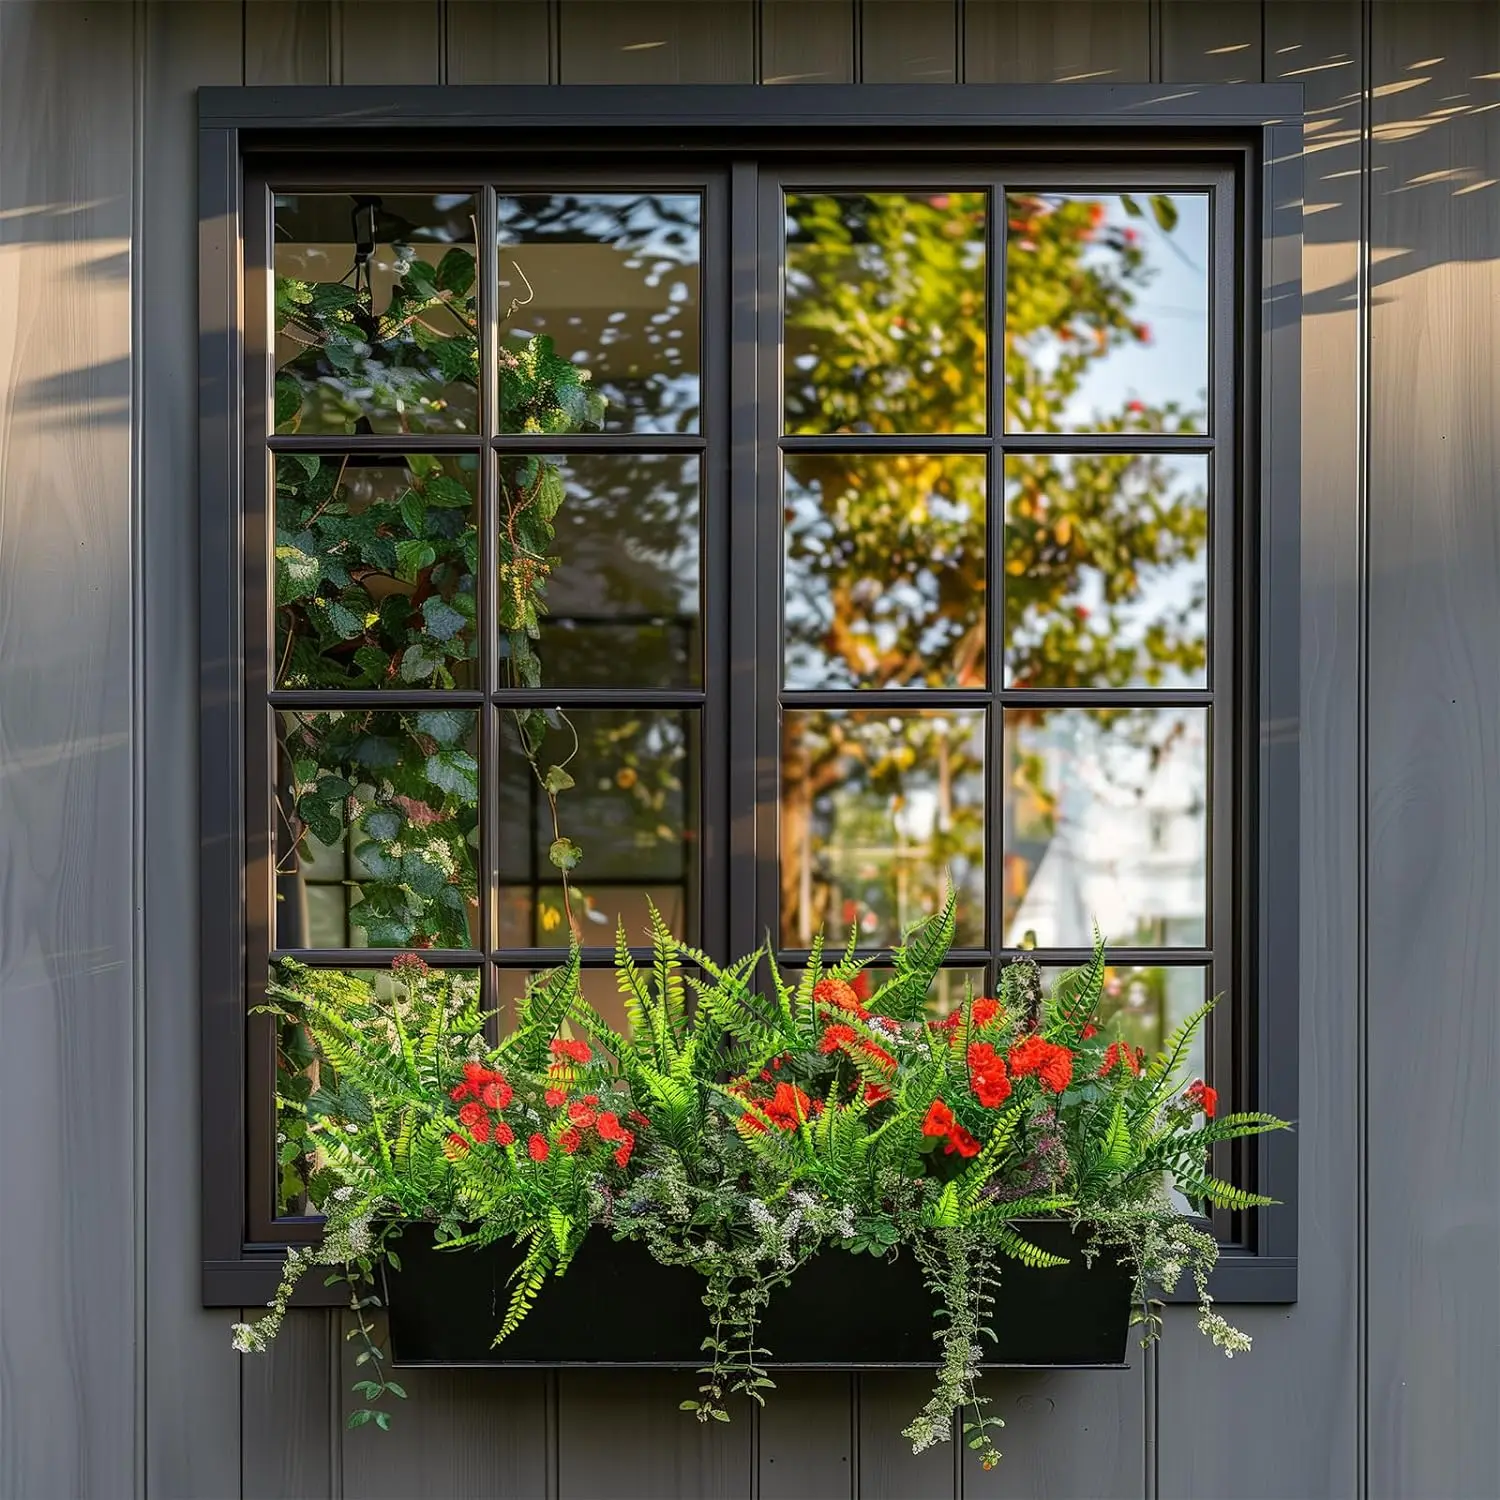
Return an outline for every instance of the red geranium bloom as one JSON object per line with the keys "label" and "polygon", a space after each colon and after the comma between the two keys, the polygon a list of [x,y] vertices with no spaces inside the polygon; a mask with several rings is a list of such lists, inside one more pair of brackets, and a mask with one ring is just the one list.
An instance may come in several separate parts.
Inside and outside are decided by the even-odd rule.
{"label": "red geranium bloom", "polygon": [[513,1097],[513,1089],[503,1077],[497,1076],[480,1089],[480,1099],[491,1110],[502,1110],[508,1106]]}
{"label": "red geranium bloom", "polygon": [[580,1039],[564,1038],[555,1038],[549,1045],[550,1051],[559,1058],[567,1058],[582,1064],[588,1063],[592,1056],[591,1050],[586,1042]]}
{"label": "red geranium bloom", "polygon": [[961,1010],[956,1009],[940,1020],[931,1020],[927,1023],[930,1029],[953,1034],[961,1024],[963,1019]]}
{"label": "red geranium bloom", "polygon": [[976,1028],[981,1028],[990,1023],[996,1017],[1000,1010],[999,1002],[995,998],[981,996],[974,1000],[971,1012],[971,1025]]}
{"label": "red geranium bloom", "polygon": [[1214,1118],[1217,1106],[1217,1090],[1200,1079],[1194,1082],[1185,1092],[1185,1097],[1194,1103],[1207,1119]]}
{"label": "red geranium bloom", "polygon": [[627,1130],[624,1140],[613,1154],[616,1165],[622,1169],[627,1166],[633,1149],[634,1137]]}
{"label": "red geranium bloom", "polygon": [[861,1018],[867,1017],[868,1013],[851,985],[842,980],[830,977],[820,981],[813,989],[813,998],[815,1002],[850,1012]]}
{"label": "red geranium bloom", "polygon": [[464,1103],[458,1113],[460,1122],[471,1129],[486,1119],[485,1111],[481,1104],[474,1102]]}
{"label": "red geranium bloom", "polygon": [[1012,1086],[1006,1071],[1005,1062],[991,1043],[973,1043],[968,1047],[967,1057],[971,1086],[976,1096],[985,1107],[996,1108],[1012,1093]]}
{"label": "red geranium bloom", "polygon": [[596,1112],[581,1102],[575,1102],[568,1107],[568,1118],[572,1125],[585,1129],[593,1125],[596,1119]]}
{"label": "red geranium bloom", "polygon": [[1108,1044],[1098,1074],[1102,1077],[1107,1075],[1117,1067],[1126,1067],[1134,1074],[1138,1075],[1140,1071],[1140,1063],[1134,1051],[1129,1044],[1118,1041]]}
{"label": "red geranium bloom", "polygon": [[966,1158],[972,1157],[978,1153],[981,1143],[961,1125],[955,1124],[949,1134],[944,1149],[945,1154],[957,1154]]}
{"label": "red geranium bloom", "polygon": [[640,1129],[644,1129],[649,1128],[650,1122],[648,1118],[638,1110],[632,1109],[627,1113],[627,1118]]}
{"label": "red geranium bloom", "polygon": [[509,1124],[503,1120],[496,1120],[493,1127],[494,1143],[500,1146],[508,1146],[513,1144],[515,1140],[514,1132]]}
{"label": "red geranium bloom", "polygon": [[528,1153],[532,1160],[539,1162],[545,1161],[550,1154],[550,1148],[545,1137],[539,1133],[532,1133],[528,1140]]}
{"label": "red geranium bloom", "polygon": [[783,1082],[778,1084],[772,1098],[762,1103],[761,1107],[766,1116],[781,1129],[792,1130],[809,1117],[809,1097],[799,1088],[789,1083]]}
{"label": "red geranium bloom", "polygon": [[841,1047],[853,1043],[857,1035],[853,1028],[843,1023],[831,1023],[825,1029],[819,1044],[819,1052],[826,1054],[831,1053]]}
{"label": "red geranium bloom", "polygon": [[628,1133],[620,1124],[616,1115],[608,1110],[598,1113],[597,1120],[597,1130],[600,1138],[606,1141],[622,1141]]}
{"label": "red geranium bloom", "polygon": [[561,1132],[558,1139],[559,1144],[565,1152],[570,1155],[575,1153],[583,1142],[580,1132],[570,1126]]}
{"label": "red geranium bloom", "polygon": [[957,1122],[951,1110],[941,1098],[935,1098],[930,1106],[921,1128],[923,1135],[940,1137],[948,1134]]}
{"label": "red geranium bloom", "polygon": [[482,1115],[479,1119],[468,1125],[471,1135],[477,1143],[486,1143],[490,1140],[491,1129],[490,1122],[487,1116]]}
{"label": "red geranium bloom", "polygon": [[1009,1060],[1010,1072],[1017,1077],[1035,1073],[1042,1083],[1054,1093],[1062,1093],[1071,1081],[1074,1057],[1069,1049],[1049,1042],[1039,1036],[1031,1035],[1011,1049]]}
{"label": "red geranium bloom", "polygon": [[564,1104],[568,1098],[565,1090],[554,1088],[548,1088],[544,1094],[544,1101],[549,1108],[557,1108]]}

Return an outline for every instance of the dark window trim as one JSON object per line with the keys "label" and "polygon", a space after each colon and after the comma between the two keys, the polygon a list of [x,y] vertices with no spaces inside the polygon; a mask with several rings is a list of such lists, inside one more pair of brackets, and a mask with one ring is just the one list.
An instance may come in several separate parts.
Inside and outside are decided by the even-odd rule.
{"label": "dark window trim", "polygon": [[[245,712],[243,604],[245,275],[242,258],[246,158],[306,169],[323,152],[339,152],[341,163],[374,149],[399,173],[399,153],[511,148],[651,158],[680,168],[713,156],[727,171],[731,215],[754,211],[760,169],[733,152],[836,155],[941,150],[947,160],[1007,149],[1030,155],[1139,152],[1234,166],[1242,190],[1239,274],[1227,292],[1238,310],[1243,398],[1235,415],[1243,525],[1241,556],[1241,665],[1256,694],[1240,743],[1256,769],[1238,810],[1243,861],[1236,904],[1246,920],[1238,950],[1244,996],[1239,1083],[1258,1107],[1297,1117],[1298,961],[1299,552],[1302,92],[1298,84],[1231,86],[852,86],[803,91],[740,86],[205,89],[199,91],[201,696],[202,1294],[205,1306],[245,1306],[268,1300],[280,1265],[279,1247],[247,1244]],[[1284,1303],[1297,1298],[1297,1138],[1281,1133],[1256,1141],[1250,1162],[1255,1182],[1284,1206],[1248,1216],[1225,1250],[1212,1289],[1221,1301]],[[753,410],[728,413],[730,547],[754,546],[757,435]],[[755,384],[756,251],[730,246],[729,319],[735,388]],[[728,796],[737,806],[755,786],[756,662],[732,668]],[[754,850],[731,830],[727,864],[731,911],[754,904]],[[310,1287],[306,1302],[330,1303],[334,1294]]]}

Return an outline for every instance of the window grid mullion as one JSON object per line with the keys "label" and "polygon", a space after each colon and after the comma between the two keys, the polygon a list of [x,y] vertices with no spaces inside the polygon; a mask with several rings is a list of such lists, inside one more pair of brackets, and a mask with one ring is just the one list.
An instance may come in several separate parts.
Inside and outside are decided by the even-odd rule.
{"label": "window grid mullion", "polygon": [[[478,947],[487,954],[495,945],[498,920],[499,816],[498,808],[499,750],[498,714],[493,702],[499,683],[498,574],[497,544],[498,506],[498,459],[490,443],[498,430],[498,208],[495,187],[487,182],[480,191],[480,220],[476,250],[477,316],[479,333],[480,425],[485,442],[479,465],[481,531],[477,626],[481,634],[480,655],[485,704],[481,711],[479,796],[480,842],[477,888],[479,895]],[[480,963],[481,1007],[489,1017],[486,1030],[497,1031],[499,1022],[498,973],[492,963]]]}

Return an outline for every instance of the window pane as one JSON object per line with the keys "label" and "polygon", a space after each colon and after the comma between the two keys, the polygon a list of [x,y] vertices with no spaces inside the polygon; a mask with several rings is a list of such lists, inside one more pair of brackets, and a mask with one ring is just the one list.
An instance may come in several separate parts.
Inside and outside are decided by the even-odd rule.
{"label": "window pane", "polygon": [[[1111,1040],[1118,1038],[1145,1049],[1149,1057],[1163,1049],[1172,1031],[1204,1004],[1208,996],[1208,968],[1201,966],[1151,966],[1111,965],[1106,968],[1103,993],[1095,1015],[1096,1022]],[[1205,1030],[1201,1029],[1182,1065],[1187,1078],[1206,1076]],[[1040,969],[1049,994],[1055,981],[1077,971],[1045,966]]]}
{"label": "window pane", "polygon": [[1097,431],[1202,432],[1207,430],[1208,376],[1209,198],[1205,193],[1075,194],[1039,192],[1013,194],[1008,199],[1005,410],[1007,431]]}
{"label": "window pane", "polygon": [[1005,712],[1005,946],[1089,947],[1095,921],[1111,946],[1199,946],[1206,941],[1207,805],[1207,709],[1130,710],[1061,709]]}
{"label": "window pane", "polygon": [[[695,455],[576,455],[569,457],[506,457],[501,464],[499,537],[501,656],[511,683],[528,686],[528,675],[548,686],[686,687],[702,683],[700,595],[700,459]],[[519,596],[539,598],[538,637],[527,635],[524,603],[518,607]]]}
{"label": "window pane", "polygon": [[[346,1115],[335,1070],[317,1055],[308,1031],[293,1021],[277,1018],[276,1093],[276,1217],[299,1216],[315,1212],[308,1190],[313,1177],[325,1164],[325,1143],[333,1123]],[[301,996],[319,999],[358,1024],[363,1018],[357,1012],[373,998],[384,1008],[404,1003],[409,982],[389,968],[308,969],[295,978],[281,965],[272,965],[268,976],[273,986],[280,982]],[[479,978],[475,969],[431,969],[427,982],[435,999],[442,999],[454,1009],[479,1005]],[[288,1007],[293,1002],[272,993],[278,1004]]]}
{"label": "window pane", "polygon": [[922,194],[887,192],[865,194],[787,193],[785,201],[785,428],[786,432],[967,433],[986,431],[986,195],[982,192],[938,192]]}
{"label": "window pane", "polygon": [[[580,989],[583,996],[613,1030],[628,1037],[631,1029],[613,967],[583,967],[580,972]],[[513,968],[499,970],[499,1025],[502,1036],[513,1030],[529,980],[544,980],[551,970],[528,971]],[[643,941],[638,931],[632,931],[631,941],[638,944]],[[578,1029],[570,1026],[567,1031],[578,1035]]]}
{"label": "window pane", "polygon": [[475,200],[466,194],[415,195],[378,193],[277,195],[275,202],[274,265],[275,431],[283,433],[473,433],[477,428],[478,352],[475,294]]}
{"label": "window pane", "polygon": [[696,432],[700,424],[700,321],[701,197],[690,193],[550,193],[500,199],[499,275],[501,430],[549,433],[587,431]]}
{"label": "window pane", "polygon": [[986,505],[984,456],[891,455],[884,456],[796,453],[784,460],[786,685],[790,688],[921,686],[979,688],[985,685]]}
{"label": "window pane", "polygon": [[[641,929],[647,897],[655,901],[679,938],[697,942],[698,800],[701,777],[696,710],[559,710],[525,709],[501,713],[499,880],[501,886],[499,940],[502,947],[567,946],[570,933],[558,870],[549,853],[557,838],[569,839],[582,853],[571,875],[573,910],[585,946],[612,946],[618,918],[624,917],[633,934]],[[556,792],[556,821],[542,780],[553,765],[564,767],[573,784]]]}
{"label": "window pane", "polygon": [[474,682],[477,533],[475,493],[478,456],[449,459],[418,455],[363,458],[299,454],[276,457],[276,686],[286,688],[470,687]]}
{"label": "window pane", "polygon": [[957,946],[976,946],[984,941],[984,710],[898,711],[784,710],[780,824],[781,943],[788,947],[806,947],[820,929],[831,937],[857,922],[863,947],[893,945],[912,923],[940,908],[949,876],[958,890]]}
{"label": "window pane", "polygon": [[278,714],[277,803],[275,824],[277,941],[279,947],[473,947],[477,936],[478,761],[476,712],[436,707],[419,711],[286,711]]}
{"label": "window pane", "polygon": [[1205,686],[1207,679],[1208,617],[1208,458],[1101,454],[1073,456],[1009,455],[1005,464],[1006,550],[1005,619],[1006,686],[1013,687]]}

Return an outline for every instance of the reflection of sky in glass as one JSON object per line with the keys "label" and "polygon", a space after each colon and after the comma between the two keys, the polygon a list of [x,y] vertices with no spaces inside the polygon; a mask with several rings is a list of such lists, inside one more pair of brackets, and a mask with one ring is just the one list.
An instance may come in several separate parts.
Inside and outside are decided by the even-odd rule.
{"label": "reflection of sky in glass", "polygon": [[701,199],[695,194],[554,194],[518,196],[501,199],[499,265],[502,340],[511,345],[541,333],[550,336],[559,355],[590,372],[594,385],[607,396],[606,430],[697,431],[700,400],[699,278]]}
{"label": "reflection of sky in glass", "polygon": [[1198,946],[1205,941],[1207,844],[1207,711],[1198,709],[1135,710],[1126,714],[1072,709],[1006,714],[1007,800],[1005,823],[1006,888],[1004,940],[1007,946],[1089,947],[1095,921],[1111,946]]}
{"label": "reflection of sky in glass", "polygon": [[[1131,686],[1200,687],[1206,684],[1206,665],[1186,673],[1174,662],[1161,663],[1154,677],[1147,671],[1152,659],[1146,644],[1149,631],[1165,632],[1202,656],[1207,642],[1208,549],[1206,539],[1186,544],[1172,536],[1156,537],[1155,544],[1180,554],[1158,563],[1141,549],[1126,559],[1111,554],[1125,528],[1150,522],[1153,512],[1166,517],[1194,512],[1193,525],[1206,526],[1208,462],[1206,456],[1164,456],[1134,461],[1115,487],[1127,519],[1087,525],[1080,516],[1073,476],[1101,459],[1050,456],[1011,456],[1006,465],[1007,520],[1023,474],[1056,471],[1046,488],[1050,525],[1066,522],[1078,535],[1088,561],[1077,562],[1077,542],[1070,565],[1076,586],[1053,607],[1049,600],[1018,611],[1007,601],[1006,680],[1010,686],[1023,671],[1028,686]],[[1123,676],[1087,672],[1085,654],[1091,633],[1114,653],[1125,650],[1134,656],[1134,669]],[[1084,639],[1075,661],[1047,662],[1042,646],[1049,628],[1061,626]],[[1025,598],[1025,582],[1010,584],[1014,599]],[[1106,591],[1110,586],[1125,596],[1109,604]],[[1161,530],[1181,534],[1184,527],[1168,522]],[[1135,572],[1134,584],[1124,588],[1126,569]]]}
{"label": "reflection of sky in glass", "polygon": [[[1125,343],[1089,364],[1078,388],[1063,406],[1058,431],[1086,431],[1122,414],[1131,400],[1156,408],[1175,402],[1185,413],[1196,414],[1189,430],[1206,431],[1208,335],[1209,196],[1205,193],[1168,193],[1179,217],[1171,232],[1163,231],[1150,211],[1147,191],[1132,194],[1143,213],[1130,216],[1119,196],[1092,194],[1076,196],[1105,205],[1104,225],[1082,257],[1083,267],[1118,272],[1121,256],[1111,246],[1114,236],[1133,237],[1149,269],[1144,285],[1132,280],[1130,317],[1150,331],[1147,341]],[[1028,345],[1029,361],[1043,373],[1055,367],[1064,346],[1045,334]],[[1014,264],[1025,254],[1013,241],[1009,253]],[[1051,202],[1073,195],[1042,194]]]}

